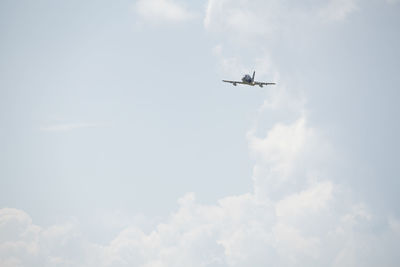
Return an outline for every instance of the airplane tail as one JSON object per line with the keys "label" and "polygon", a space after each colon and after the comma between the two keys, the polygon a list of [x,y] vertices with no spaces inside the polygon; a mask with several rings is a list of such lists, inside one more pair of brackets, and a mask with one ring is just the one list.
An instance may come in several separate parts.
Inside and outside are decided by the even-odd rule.
{"label": "airplane tail", "polygon": [[255,75],[255,71],[253,72],[252,81],[254,81]]}

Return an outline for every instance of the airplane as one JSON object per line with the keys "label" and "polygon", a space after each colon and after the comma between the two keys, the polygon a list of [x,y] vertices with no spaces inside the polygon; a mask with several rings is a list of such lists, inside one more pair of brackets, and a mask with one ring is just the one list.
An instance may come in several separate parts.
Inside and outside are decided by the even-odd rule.
{"label": "airplane", "polygon": [[267,82],[258,82],[254,80],[255,75],[255,71],[254,70],[252,78],[249,74],[246,74],[242,79],[242,81],[237,81],[221,80],[224,82],[230,83],[234,85],[235,87],[237,84],[241,84],[253,86],[257,85],[261,87],[262,87],[265,85],[274,85],[277,83]]}

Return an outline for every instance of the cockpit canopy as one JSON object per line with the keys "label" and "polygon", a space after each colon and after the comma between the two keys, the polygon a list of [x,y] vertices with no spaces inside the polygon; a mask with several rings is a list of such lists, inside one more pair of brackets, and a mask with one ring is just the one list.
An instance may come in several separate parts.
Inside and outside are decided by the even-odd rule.
{"label": "cockpit canopy", "polygon": [[251,83],[252,81],[252,79],[250,75],[248,74],[246,74],[242,79],[243,82]]}

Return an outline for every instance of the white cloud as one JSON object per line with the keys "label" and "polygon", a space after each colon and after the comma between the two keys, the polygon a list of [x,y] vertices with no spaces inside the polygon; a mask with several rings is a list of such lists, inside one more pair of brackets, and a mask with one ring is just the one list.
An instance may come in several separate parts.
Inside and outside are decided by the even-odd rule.
{"label": "white cloud", "polygon": [[274,126],[267,134],[266,138],[257,138],[252,131],[248,135],[250,146],[250,148],[263,163],[271,163],[271,170],[277,173],[279,177],[283,178],[290,175],[291,169],[294,165],[293,162],[296,161],[299,156],[302,156],[301,152],[305,148],[305,144],[313,135],[312,129],[307,128],[306,125],[304,116],[291,125],[286,125],[279,123]]}
{"label": "white cloud", "polygon": [[342,20],[349,16],[357,7],[356,0],[313,0],[300,3],[296,1],[284,0],[271,0],[267,1],[257,0],[208,0],[204,21],[204,25],[206,29],[212,32],[225,33],[232,39],[238,42],[246,42],[247,38],[261,37],[267,40],[279,39],[283,35],[293,35],[300,29],[311,28],[316,26],[322,21],[330,20],[337,21]]}
{"label": "white cloud", "polygon": [[[257,197],[263,198],[267,197],[276,200],[281,199],[289,194],[293,194],[305,189],[312,183],[319,179],[323,171],[320,165],[331,158],[332,150],[330,146],[316,130],[307,125],[305,111],[302,110],[296,115],[300,117],[291,123],[276,123],[272,128],[268,129],[265,137],[258,137],[256,133],[260,131],[256,128],[249,131],[247,135],[250,150],[256,161],[253,171],[254,191]],[[270,109],[261,109],[261,113],[265,113],[272,114]],[[274,105],[270,108],[275,109],[278,107]],[[274,92],[280,94],[279,90]],[[283,107],[287,106],[282,102]],[[297,116],[294,114],[289,117]]]}
{"label": "white cloud", "polygon": [[260,2],[262,1],[250,1],[228,0],[219,1],[209,0],[207,5],[206,14],[204,20],[204,25],[207,30],[217,32],[224,32],[233,34],[233,39],[237,39],[239,41],[243,35],[247,36],[260,34],[271,33],[276,24],[280,21],[280,17],[276,13],[281,6],[274,1]]}
{"label": "white cloud", "polygon": [[[160,224],[147,234],[135,226],[128,227],[119,233],[110,243],[103,245],[86,242],[73,222],[45,228],[34,225],[26,213],[16,210],[6,216],[5,210],[0,210],[2,240],[0,244],[0,266],[78,266],[240,266],[263,266],[267,264],[273,266],[331,266],[333,261],[338,266],[356,266],[359,258],[374,248],[376,241],[384,249],[393,250],[399,238],[389,238],[391,228],[386,229],[384,234],[369,232],[359,232],[372,221],[370,217],[360,214],[360,209],[350,207],[344,214],[336,213],[335,197],[331,193],[331,184],[322,183],[313,186],[309,189],[294,196],[290,196],[281,202],[259,201],[253,194],[249,194],[221,199],[217,205],[206,206],[197,204],[192,195],[188,195],[181,200],[177,211],[171,214],[171,218]],[[285,217],[300,218],[296,207],[306,213],[308,217],[301,222],[289,220]],[[6,225],[16,225],[11,235],[4,237]],[[323,209],[334,213],[329,216],[330,223],[325,224]],[[379,253],[374,253],[368,257],[375,260]],[[329,201],[320,195],[331,195]],[[347,218],[358,218],[350,222]],[[364,266],[375,266],[367,262]],[[277,217],[274,210],[280,210]]]}
{"label": "white cloud", "polygon": [[332,199],[333,195],[333,186],[332,182],[328,181],[326,182],[322,182],[312,186],[303,191],[291,195],[279,201],[276,206],[276,212],[279,217],[291,216],[295,217],[307,215],[311,213],[316,212],[328,206],[328,201]]}
{"label": "white cloud", "polygon": [[169,22],[180,22],[185,21],[194,17],[194,15],[186,9],[183,5],[179,4],[173,0],[138,0],[135,5],[135,10],[139,16],[143,19],[147,21],[158,23]]}

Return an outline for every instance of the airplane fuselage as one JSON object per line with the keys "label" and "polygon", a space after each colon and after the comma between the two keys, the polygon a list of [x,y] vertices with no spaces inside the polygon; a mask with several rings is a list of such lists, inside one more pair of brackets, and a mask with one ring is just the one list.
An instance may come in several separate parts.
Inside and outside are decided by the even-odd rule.
{"label": "airplane fuselage", "polygon": [[241,78],[242,82],[248,85],[253,86],[255,85],[254,79],[248,74],[246,74],[242,79]]}

